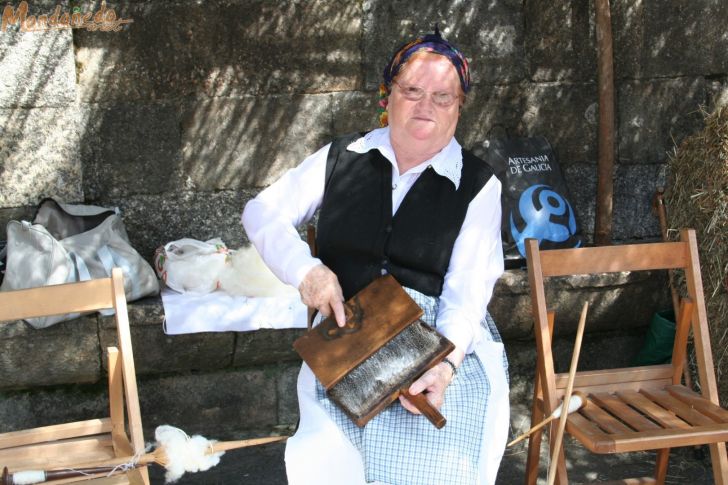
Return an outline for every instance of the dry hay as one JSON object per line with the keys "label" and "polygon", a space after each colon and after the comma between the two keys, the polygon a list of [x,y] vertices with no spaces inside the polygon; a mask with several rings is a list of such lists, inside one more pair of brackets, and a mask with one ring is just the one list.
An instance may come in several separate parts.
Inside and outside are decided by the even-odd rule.
{"label": "dry hay", "polygon": [[720,401],[725,406],[728,402],[728,106],[724,106],[705,116],[705,128],[700,132],[688,138],[676,149],[669,162],[670,176],[666,193],[666,200],[671,237],[676,237],[679,228],[695,228],[698,241],[708,320],[710,326],[713,355],[718,376]]}

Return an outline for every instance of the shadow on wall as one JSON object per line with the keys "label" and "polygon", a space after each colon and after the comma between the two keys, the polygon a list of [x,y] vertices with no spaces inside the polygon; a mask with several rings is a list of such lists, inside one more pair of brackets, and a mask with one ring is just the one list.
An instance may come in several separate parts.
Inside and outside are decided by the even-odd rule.
{"label": "shadow on wall", "polygon": [[289,157],[301,158],[321,145],[332,132],[332,93],[356,90],[360,84],[358,43],[360,7],[356,4],[342,8],[319,3],[293,2],[288,3],[242,2],[222,5],[217,2],[176,2],[171,5],[145,2],[120,8],[124,15],[134,19],[133,27],[105,36],[80,30],[74,37],[79,74],[80,101],[91,107],[83,145],[84,182],[87,198],[156,193],[177,190],[215,190],[267,185],[282,168],[293,165]]}
{"label": "shadow on wall", "polygon": [[[596,68],[592,6],[576,0],[554,4],[545,0],[427,3],[400,0],[344,3],[332,0],[271,2],[250,0],[179,2],[107,2],[105,7],[134,22],[118,32],[65,31],[19,34],[17,38],[2,36],[3,67],[33,35],[35,51],[24,49],[23,58],[10,63],[14,95],[0,94],[4,144],[0,145],[1,182],[0,207],[29,206],[46,195],[122,207],[133,242],[147,258],[160,243],[186,236],[204,239],[220,235],[233,246],[245,241],[237,219],[246,199],[338,134],[375,127],[376,88],[388,56],[406,39],[427,32],[438,22],[444,35],[462,48],[472,61],[475,85],[462,114],[457,136],[465,146],[475,146],[491,135],[545,135],[556,148],[561,162],[577,185],[591,188],[596,157]],[[718,39],[714,54],[698,56],[689,41],[702,38],[699,22],[704,9],[719,18],[726,14],[708,0],[690,3],[674,0],[676,24],[644,6],[613,6],[618,87],[618,157],[623,164],[661,164],[672,145],[697,125],[696,106],[707,101],[705,74],[716,75],[728,43],[711,25],[701,28]],[[82,8],[97,12],[102,2],[80,2]],[[593,195],[585,193],[582,207],[590,206]],[[654,187],[646,187],[643,197],[648,201]]]}
{"label": "shadow on wall", "polygon": [[30,201],[36,201],[40,194],[60,193],[70,198],[82,199],[80,160],[77,153],[80,136],[75,98],[75,80],[73,64],[72,35],[69,30],[44,32],[19,32],[18,27],[11,27],[0,33],[0,120],[0,207],[19,207]]}

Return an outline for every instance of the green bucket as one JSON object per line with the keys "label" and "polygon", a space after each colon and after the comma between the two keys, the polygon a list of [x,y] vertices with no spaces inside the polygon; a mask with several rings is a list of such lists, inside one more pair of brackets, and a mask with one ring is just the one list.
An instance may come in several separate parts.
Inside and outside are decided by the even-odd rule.
{"label": "green bucket", "polygon": [[632,365],[634,366],[664,364],[669,362],[672,356],[676,327],[674,310],[664,310],[654,314],[649,326],[643,347],[633,360]]}

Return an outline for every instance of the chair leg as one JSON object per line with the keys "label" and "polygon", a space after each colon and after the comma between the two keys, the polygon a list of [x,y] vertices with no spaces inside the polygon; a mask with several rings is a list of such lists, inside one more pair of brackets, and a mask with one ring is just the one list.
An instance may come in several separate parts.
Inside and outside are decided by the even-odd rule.
{"label": "chair leg", "polygon": [[[525,480],[526,485],[535,485],[538,477],[540,460],[540,453],[543,430],[538,430],[529,436]],[[541,396],[540,387],[540,377],[537,370],[535,378],[532,402],[531,419],[531,427],[545,419],[545,415],[536,403]]]}
{"label": "chair leg", "polygon": [[728,485],[728,459],[726,453],[726,443],[717,443],[709,445],[712,467],[713,469],[714,481],[716,485]]}
{"label": "chair leg", "polygon": [[655,474],[656,485],[664,485],[667,473],[670,448],[663,449],[657,450]]}
{"label": "chair leg", "polygon": [[[542,436],[543,430],[538,430],[529,436],[526,469],[525,485],[535,485],[537,481],[539,471],[540,455]],[[543,418],[543,414],[539,413],[534,413],[532,416],[532,423],[540,422]]]}
{"label": "chair leg", "polygon": [[149,485],[150,481],[148,473],[148,469],[145,465],[145,467],[138,468],[128,472],[127,477],[130,485]]}

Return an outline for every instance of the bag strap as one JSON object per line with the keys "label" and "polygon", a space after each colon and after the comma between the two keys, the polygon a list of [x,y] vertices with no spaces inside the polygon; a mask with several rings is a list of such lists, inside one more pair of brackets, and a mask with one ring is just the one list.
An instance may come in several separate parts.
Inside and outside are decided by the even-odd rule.
{"label": "bag strap", "polygon": [[[121,268],[124,275],[125,283],[131,284],[131,295],[140,295],[141,291],[140,282],[135,278],[130,277],[135,273],[129,260],[107,245],[102,245],[97,251],[97,255],[99,259],[104,267],[107,276],[111,276],[113,268],[117,267]],[[114,312],[112,308],[109,313],[103,313],[107,310],[100,311],[100,313],[113,316]]]}

